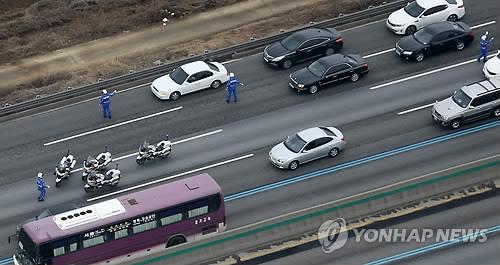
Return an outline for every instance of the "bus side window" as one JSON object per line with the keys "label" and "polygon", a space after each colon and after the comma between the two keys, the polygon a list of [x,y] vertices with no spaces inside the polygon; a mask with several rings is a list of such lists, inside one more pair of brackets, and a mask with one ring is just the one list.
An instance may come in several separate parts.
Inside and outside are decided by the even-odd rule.
{"label": "bus side window", "polygon": [[177,222],[182,220],[182,213],[178,213],[176,214],[161,218],[160,221],[161,221],[161,225],[163,226]]}
{"label": "bus side window", "polygon": [[115,240],[118,239],[128,236],[129,234],[128,228],[125,228],[114,232],[114,238]]}
{"label": "bus side window", "polygon": [[60,246],[62,247],[53,248],[53,256],[55,257],[60,256],[65,254],[65,248],[64,246]]}
{"label": "bus side window", "polygon": [[188,218],[190,218],[206,214],[207,212],[208,214],[208,206],[202,206],[188,211]]}

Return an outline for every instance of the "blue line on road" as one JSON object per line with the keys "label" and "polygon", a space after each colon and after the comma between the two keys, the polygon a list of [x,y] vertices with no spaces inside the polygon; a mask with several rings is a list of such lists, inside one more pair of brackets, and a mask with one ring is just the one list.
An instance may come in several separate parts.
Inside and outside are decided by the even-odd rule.
{"label": "blue line on road", "polygon": [[6,265],[11,264],[13,263],[13,259],[14,258],[10,257],[8,258],[7,258],[0,260],[0,265]]}
{"label": "blue line on road", "polygon": [[269,190],[275,189],[292,184],[318,177],[323,175],[333,173],[345,169],[353,167],[395,155],[421,148],[453,139],[488,129],[500,126],[500,121],[496,121],[485,124],[440,136],[416,143],[401,147],[374,155],[369,156],[356,160],[323,169],[302,175],[254,188],[248,190],[225,196],[224,200],[227,202],[239,199]]}
{"label": "blue line on road", "polygon": [[399,261],[417,256],[426,254],[433,251],[459,244],[468,242],[473,243],[477,237],[485,235],[487,236],[495,233],[500,232],[500,225],[484,230],[486,231],[475,233],[471,233],[466,235],[451,239],[452,240],[437,243],[426,246],[398,254],[377,260],[364,264],[366,265],[381,265]]}

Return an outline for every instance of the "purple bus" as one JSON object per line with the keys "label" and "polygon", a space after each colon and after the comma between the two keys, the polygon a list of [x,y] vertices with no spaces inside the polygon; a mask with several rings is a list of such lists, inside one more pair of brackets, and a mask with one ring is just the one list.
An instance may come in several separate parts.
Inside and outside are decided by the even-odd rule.
{"label": "purple bus", "polygon": [[109,260],[113,258],[153,247],[160,248],[168,247],[197,239],[211,233],[224,231],[226,227],[223,195],[220,187],[211,176],[206,173],[154,187],[63,213],[33,221],[22,225],[18,235],[18,244],[16,253],[13,258],[15,264],[30,265],[51,264],[49,265],[86,264]]}

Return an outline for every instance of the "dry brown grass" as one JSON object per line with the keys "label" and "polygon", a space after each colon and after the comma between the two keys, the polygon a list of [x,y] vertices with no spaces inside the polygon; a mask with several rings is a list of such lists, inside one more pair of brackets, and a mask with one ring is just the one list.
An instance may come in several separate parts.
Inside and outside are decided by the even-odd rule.
{"label": "dry brown grass", "polygon": [[185,0],[181,1],[175,0],[30,0],[2,1],[11,2],[20,1],[16,4],[0,3],[0,54],[0,64],[13,62],[19,59],[41,54],[89,41],[101,38],[125,31],[144,28],[154,24],[159,24],[166,15],[165,9],[176,14],[169,19],[181,19],[194,13],[198,13],[209,9],[232,4],[241,0]]}
{"label": "dry brown grass", "polygon": [[[288,30],[298,27],[313,21],[320,21],[336,17],[341,13],[347,14],[373,5],[381,4],[383,0],[326,0],[310,9],[306,8],[297,11],[292,14],[286,13],[264,20],[219,33],[200,39],[187,42],[170,47],[152,50],[139,54],[117,59],[113,61],[97,65],[81,70],[56,74],[52,77],[48,76],[27,84],[19,86],[14,92],[2,98],[1,101],[12,103],[34,98],[36,94],[45,95],[65,90],[68,86],[75,87],[95,82],[100,78],[106,79],[127,73],[131,69],[138,70],[151,67],[156,60],[164,62],[173,61],[192,54],[202,54],[206,49],[213,50],[247,41],[252,37],[260,38],[278,33],[281,29]],[[23,42],[22,38],[18,38],[12,42]],[[43,86],[36,88],[35,83]],[[38,42],[41,47],[46,44]],[[57,39],[56,34],[51,37]],[[26,53],[31,52],[26,48]],[[28,39],[23,41],[29,43]],[[48,34],[47,39],[52,35]],[[201,0],[197,2],[207,2]]]}

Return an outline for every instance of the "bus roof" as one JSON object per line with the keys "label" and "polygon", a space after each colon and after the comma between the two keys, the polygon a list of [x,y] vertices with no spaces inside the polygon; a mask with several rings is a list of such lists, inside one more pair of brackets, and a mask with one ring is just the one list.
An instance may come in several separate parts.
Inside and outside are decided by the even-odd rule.
{"label": "bus roof", "polygon": [[77,234],[145,214],[215,194],[222,193],[220,187],[208,173],[198,175],[164,184],[118,197],[118,198],[105,201],[34,221],[24,224],[22,227],[32,240],[37,244],[57,239],[68,235]]}

